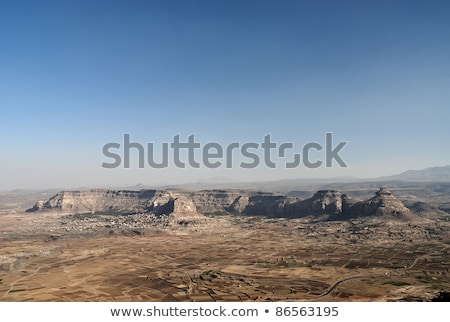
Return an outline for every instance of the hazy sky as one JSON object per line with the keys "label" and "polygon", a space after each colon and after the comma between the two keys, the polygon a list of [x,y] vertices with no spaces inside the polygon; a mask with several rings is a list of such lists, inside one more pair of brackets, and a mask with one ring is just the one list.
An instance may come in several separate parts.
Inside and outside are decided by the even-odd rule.
{"label": "hazy sky", "polygon": [[[80,1],[0,1],[0,189],[27,188],[47,188],[192,182],[218,176],[239,180],[344,176],[373,177],[393,174],[407,170],[450,164],[450,1],[102,1]],[[349,141],[340,154],[349,167],[338,167],[309,169],[302,165],[293,169],[259,167],[253,170],[234,168],[203,169],[151,168],[138,169],[136,152],[130,168],[104,169],[100,164],[111,161],[102,154],[102,146],[109,142],[123,143],[123,134],[128,133],[133,141],[143,144],[153,142],[157,151],[163,142],[171,142],[177,133],[184,142],[191,133],[202,144],[217,142],[225,146],[231,142],[261,142],[268,132],[275,143],[292,142],[297,153],[309,141],[324,145],[326,132],[333,132],[335,143]],[[313,159],[324,158],[318,151]]]}

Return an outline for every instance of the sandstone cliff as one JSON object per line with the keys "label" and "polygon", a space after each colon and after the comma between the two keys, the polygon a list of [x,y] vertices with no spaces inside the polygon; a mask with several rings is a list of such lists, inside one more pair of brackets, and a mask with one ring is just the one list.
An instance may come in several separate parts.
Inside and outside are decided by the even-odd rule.
{"label": "sandstone cliff", "polygon": [[335,215],[344,213],[348,212],[353,203],[347,195],[335,190],[322,190],[315,193],[311,198],[307,199],[294,203],[290,204],[287,209],[287,213],[296,217],[303,215]]}
{"label": "sandstone cliff", "polygon": [[399,200],[386,188],[380,188],[374,197],[364,201],[359,202],[352,206],[349,210],[349,215],[353,217],[378,216],[391,217],[402,219],[408,219],[410,214],[410,210]]}
{"label": "sandstone cliff", "polygon": [[409,209],[389,191],[385,188],[381,188],[374,197],[364,201],[356,202],[350,199],[347,195],[335,190],[322,190],[317,192],[310,198],[304,200],[279,194],[236,190],[205,190],[196,192],[165,190],[117,191],[109,190],[65,191],[59,193],[47,200],[37,202],[29,211],[56,211],[66,213],[120,213],[124,214],[141,213],[151,213],[156,215],[169,214],[179,215],[184,214],[233,213],[248,215],[259,215],[273,217],[283,217],[296,218],[308,216],[314,216],[335,219],[346,219],[359,217],[382,216],[403,219],[412,218]]}
{"label": "sandstone cliff", "polygon": [[96,189],[95,190],[79,191],[64,191],[59,193],[47,200],[37,202],[28,212],[39,211],[58,211],[66,213],[121,213],[125,214],[138,213],[152,213],[157,215],[175,213],[195,213],[196,209],[192,200],[183,194],[163,190],[119,191]]}

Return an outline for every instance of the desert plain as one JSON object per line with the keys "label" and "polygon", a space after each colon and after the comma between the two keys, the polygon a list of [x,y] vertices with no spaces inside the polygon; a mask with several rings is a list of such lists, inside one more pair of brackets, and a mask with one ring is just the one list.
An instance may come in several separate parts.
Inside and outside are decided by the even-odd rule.
{"label": "desert plain", "polygon": [[[287,301],[431,301],[448,300],[450,288],[450,222],[448,213],[433,206],[421,212],[411,206],[406,215],[379,213],[366,216],[336,216],[336,193],[315,194],[313,202],[327,211],[320,215],[311,210],[307,215],[295,216],[300,201],[312,207],[301,198],[283,202],[284,207],[298,205],[284,215],[255,215],[251,209],[259,209],[262,199],[268,208],[277,198],[261,198],[260,193],[242,198],[242,192],[233,192],[230,201],[224,206],[229,192],[225,191],[203,192],[203,198],[192,199],[196,209],[177,192],[168,192],[171,197],[167,200],[160,194],[158,198],[172,202],[172,208],[159,208],[154,196],[149,211],[117,212],[117,203],[103,200],[100,209],[98,200],[82,195],[59,196],[54,204],[50,192],[39,195],[22,192],[2,194],[0,214],[0,301]],[[228,208],[233,203],[236,211],[236,193],[239,200],[246,200],[241,212],[217,211]],[[46,201],[32,206],[41,197],[45,197]],[[178,207],[172,200],[183,200]],[[403,196],[400,190],[392,195]],[[115,191],[112,199],[120,198]],[[189,191],[189,197],[198,194]],[[221,202],[221,208],[214,207]]]}

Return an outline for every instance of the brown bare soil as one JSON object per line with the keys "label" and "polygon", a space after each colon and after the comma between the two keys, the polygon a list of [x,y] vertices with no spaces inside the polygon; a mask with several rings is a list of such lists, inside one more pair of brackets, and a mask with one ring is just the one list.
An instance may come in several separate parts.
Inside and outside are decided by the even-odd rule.
{"label": "brown bare soil", "polygon": [[423,223],[419,226],[402,223],[391,224],[347,222],[312,223],[304,219],[270,219],[258,217],[224,216],[209,216],[203,225],[165,225],[149,223],[137,229],[116,225],[113,217],[107,219],[108,224],[92,227],[88,223],[98,223],[105,219],[59,215],[2,214],[0,218],[0,301],[427,301],[450,288],[449,223]]}

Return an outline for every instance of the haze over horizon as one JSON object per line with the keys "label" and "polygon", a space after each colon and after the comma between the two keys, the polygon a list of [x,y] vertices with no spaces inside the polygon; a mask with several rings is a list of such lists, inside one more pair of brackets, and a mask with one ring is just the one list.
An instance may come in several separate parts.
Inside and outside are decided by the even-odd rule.
{"label": "haze over horizon", "polygon": [[[222,176],[237,181],[264,181],[292,178],[321,178],[347,176],[370,178],[393,175],[409,170],[450,164],[449,134],[450,100],[450,3],[446,1],[384,1],[376,2],[346,1],[94,1],[10,1],[0,3],[0,105],[2,111],[0,121],[0,190],[23,188],[69,188],[83,186],[157,185],[194,182]],[[254,169],[224,168],[179,169],[172,165],[168,169],[138,168],[134,153],[131,168],[104,169],[101,162],[109,161],[102,153],[103,144],[122,141],[126,132],[135,143],[154,143],[156,151],[178,134],[184,143],[192,133],[202,145],[214,141],[225,147],[233,142],[261,142],[268,133],[276,143],[292,142],[296,153],[308,142],[325,143],[325,133],[332,132],[334,145],[341,141],[348,142],[340,154],[348,166],[310,169],[302,165],[293,169],[285,169],[280,162],[274,170],[262,165]],[[316,152],[311,159],[324,158],[322,152]]]}

